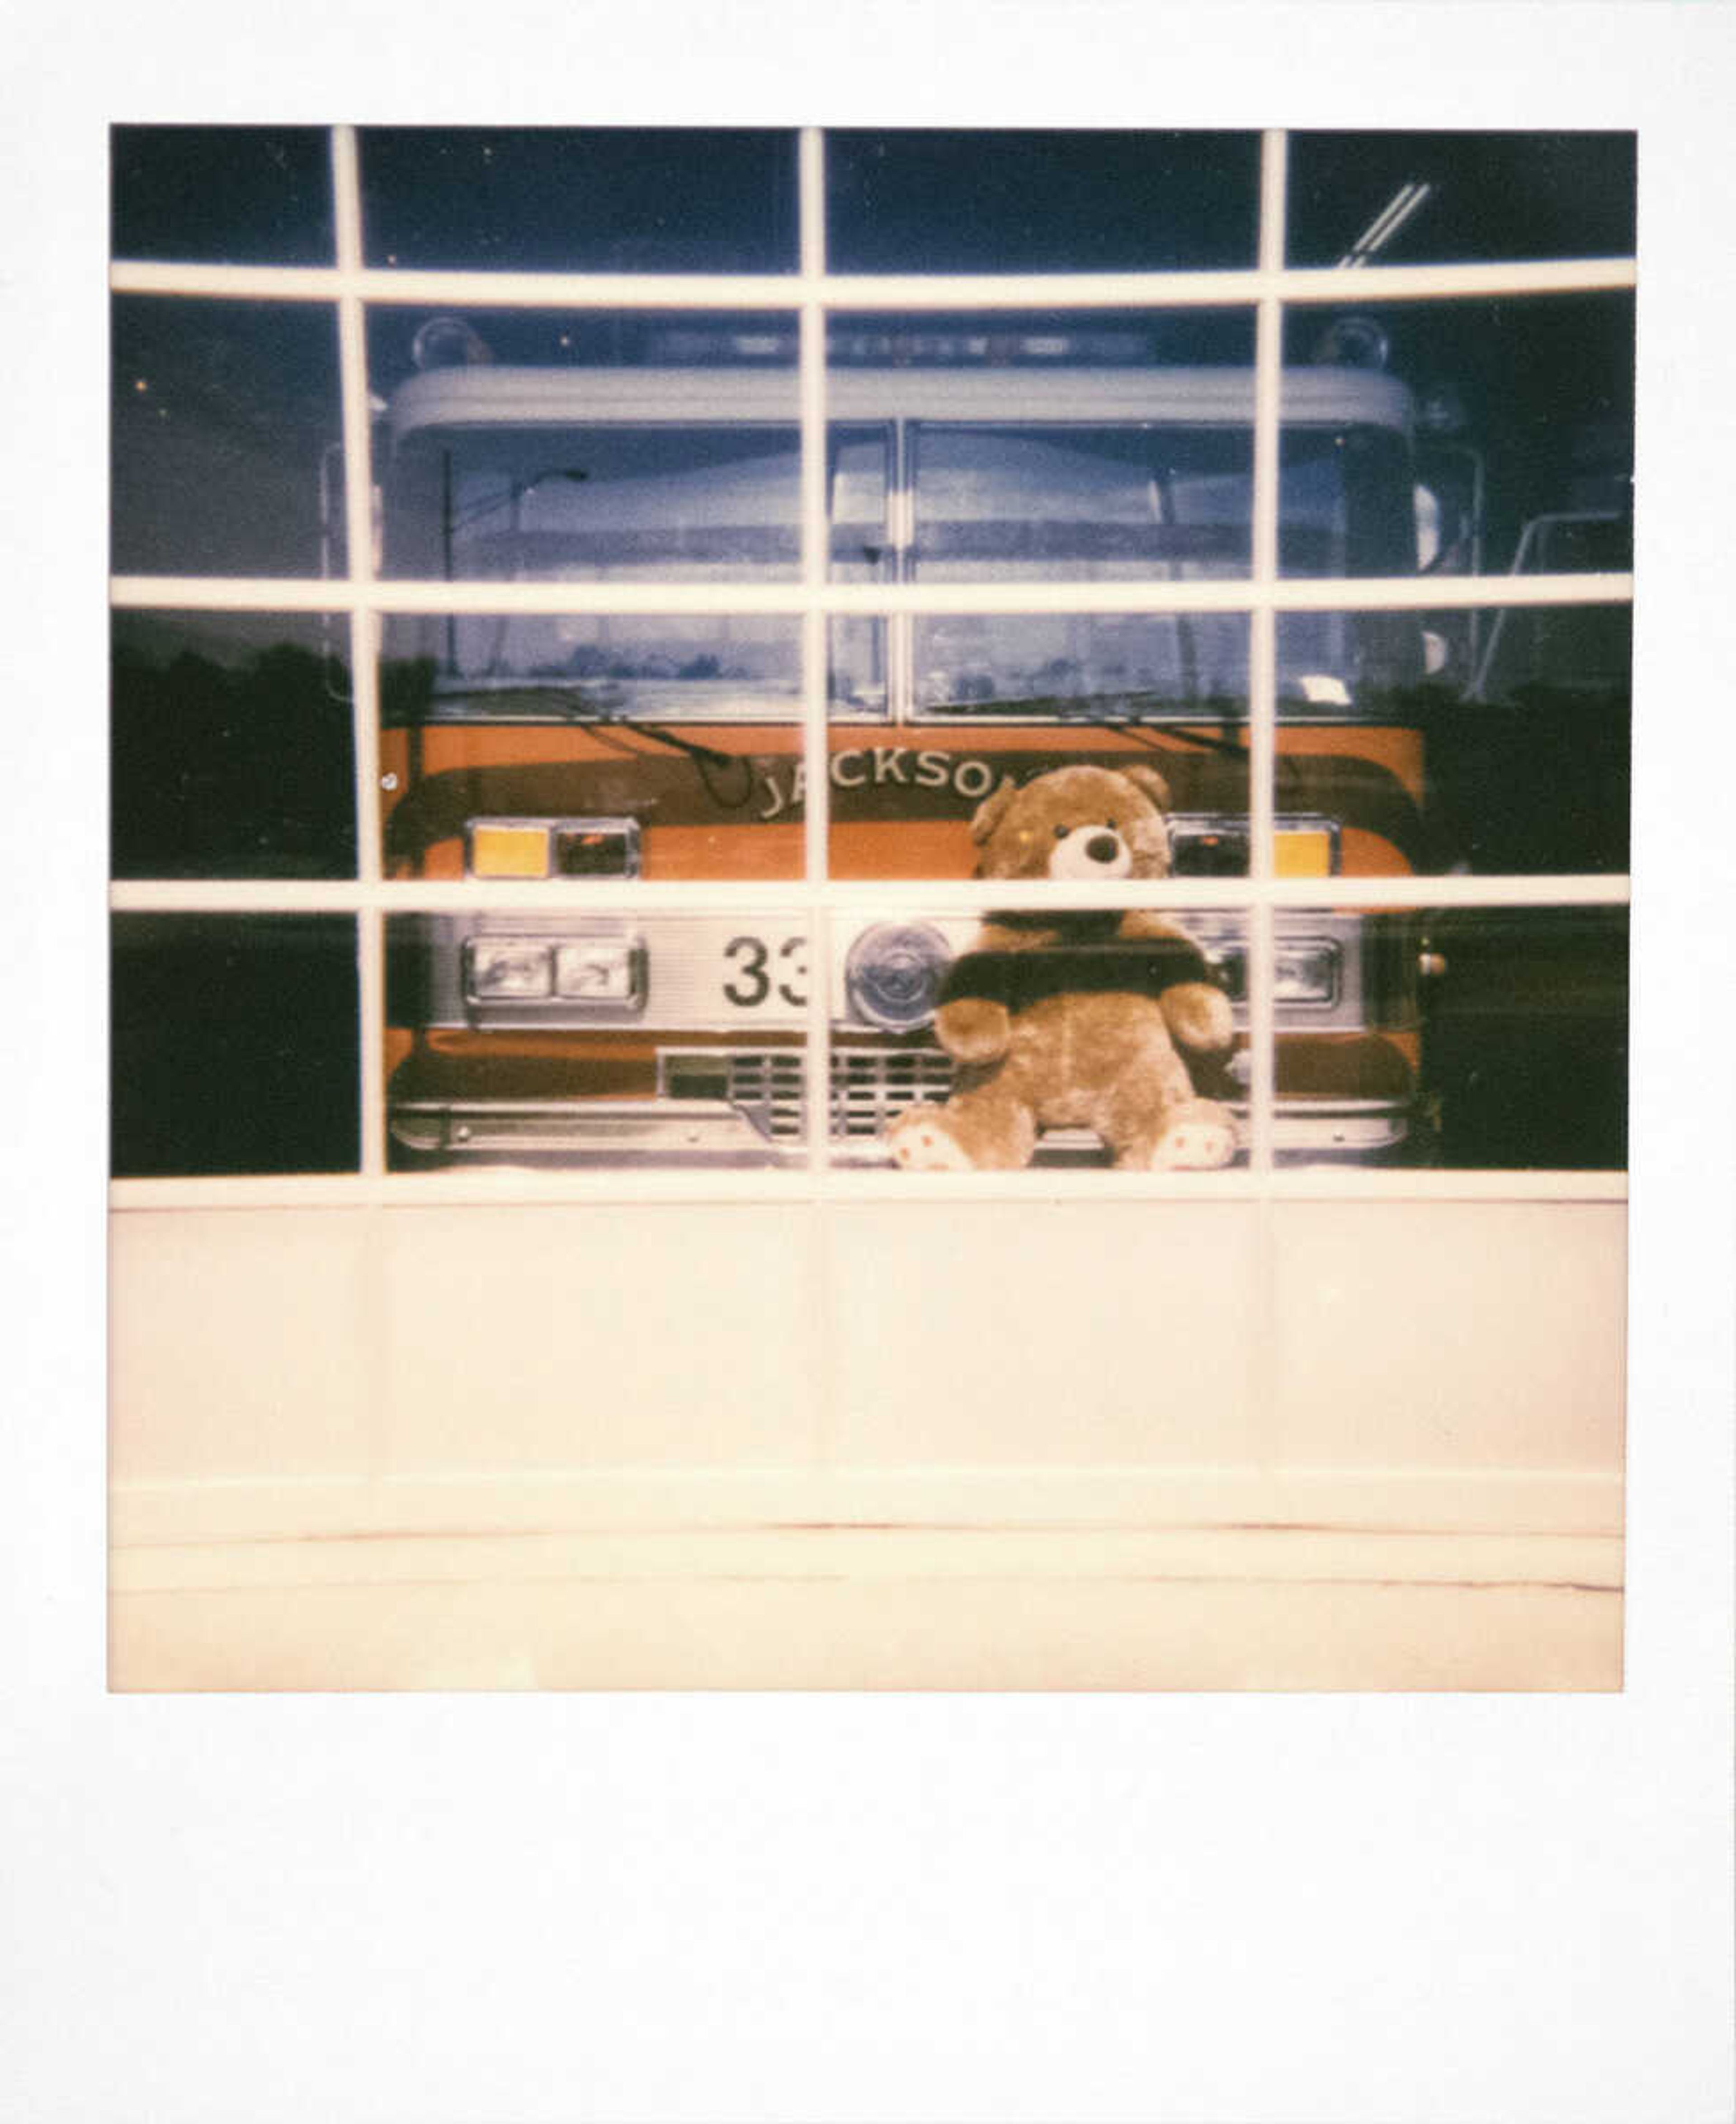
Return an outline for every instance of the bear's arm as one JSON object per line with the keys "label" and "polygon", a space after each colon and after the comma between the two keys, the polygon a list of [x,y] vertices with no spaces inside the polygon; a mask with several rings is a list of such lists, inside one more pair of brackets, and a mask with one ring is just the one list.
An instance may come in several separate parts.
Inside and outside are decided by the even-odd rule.
{"label": "bear's arm", "polygon": [[967,952],[952,964],[943,982],[935,1020],[935,1031],[941,1045],[957,1061],[975,1064],[993,1061],[1006,1051],[1011,1036],[1008,970],[1003,953],[992,949]]}
{"label": "bear's arm", "polygon": [[1197,1054],[1218,1054],[1227,1051],[1233,1041],[1233,1022],[1231,1003],[1221,989],[1207,983],[1186,983],[1165,989],[1158,999],[1159,1008],[1176,1046]]}
{"label": "bear's arm", "polygon": [[[1202,1055],[1226,1052],[1234,1041],[1231,1004],[1221,989],[1207,980],[1185,980],[1165,987],[1157,999],[1168,1030],[1178,1046]],[[1192,942],[1178,927],[1161,915],[1145,909],[1130,909],[1122,917],[1119,933],[1130,941],[1173,941],[1192,948]]]}

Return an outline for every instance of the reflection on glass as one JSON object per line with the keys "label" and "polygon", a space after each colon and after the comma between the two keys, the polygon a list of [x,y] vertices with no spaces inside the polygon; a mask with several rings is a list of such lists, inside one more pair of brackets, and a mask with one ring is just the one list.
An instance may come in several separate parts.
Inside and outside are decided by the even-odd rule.
{"label": "reflection on glass", "polygon": [[1425,1085],[1438,1117],[1441,1160],[1457,1168],[1618,1170],[1626,1163],[1628,1014],[1628,919],[1626,908],[1521,909],[1443,909],[1428,917],[1427,937],[1432,968],[1423,1047]]}
{"label": "reflection on glass", "polygon": [[[884,395],[908,406],[947,398],[985,416],[968,425],[906,414],[876,430],[832,430],[829,487],[833,580],[854,581],[1222,580],[1247,575],[1251,553],[1252,436],[1247,423],[1221,417],[1221,408],[1251,393],[1246,373],[1147,382],[1137,393],[1143,418],[1109,422],[990,420],[1029,394],[1017,374],[974,375],[923,388],[923,379],[888,375]],[[1292,396],[1313,399],[1311,421],[1293,421],[1283,443],[1280,478],[1281,558],[1287,572],[1332,576],[1410,573],[1416,566],[1411,487],[1402,431],[1406,402],[1391,383],[1308,378]],[[1045,378],[1044,403],[1079,416],[1127,393],[1107,372]],[[874,378],[852,374],[850,397],[866,404]]]}
{"label": "reflection on glass", "polygon": [[[1294,679],[1279,689],[1279,811],[1303,804],[1335,820],[1349,876],[1470,870],[1487,874],[1619,872],[1627,867],[1630,729],[1630,610],[1626,606],[1571,606],[1386,613],[1282,614],[1279,626],[1279,666]],[[1344,673],[1330,693],[1307,670]]]}
{"label": "reflection on glass", "polygon": [[917,472],[916,574],[922,580],[1148,578],[1161,567],[1183,579],[1246,572],[1252,437],[1247,430],[1161,434],[1145,428],[1025,426],[962,429],[931,422],[918,425],[913,440]]}
{"label": "reflection on glass", "polygon": [[354,876],[356,859],[352,719],[347,670],[348,623],[317,616],[118,612],[111,625],[111,830],[113,874],[118,877],[338,877]]}
{"label": "reflection on glass", "polygon": [[830,576],[833,581],[858,582],[895,580],[899,548],[889,509],[895,482],[895,430],[889,421],[853,429],[834,425],[828,433],[828,508],[830,531]]}
{"label": "reflection on glass", "polygon": [[354,1171],[359,1160],[357,942],[354,919],[339,916],[120,914],[112,918],[110,1065],[112,1169],[116,1177]]}
{"label": "reflection on glass", "polygon": [[1478,262],[1630,255],[1635,235],[1635,137],[1630,133],[1298,133],[1288,138],[1288,261],[1300,266]]}
{"label": "reflection on glass", "polygon": [[913,707],[926,719],[941,713],[1074,717],[1088,724],[1180,712],[1213,717],[1246,716],[1248,623],[1244,613],[1203,613],[1172,615],[920,616],[914,623]]}
{"label": "reflection on glass", "polygon": [[800,460],[796,431],[753,426],[670,428],[647,422],[588,427],[476,423],[474,392],[443,407],[437,392],[421,393],[419,425],[401,425],[387,469],[387,572],[443,580],[793,580],[800,565]]}
{"label": "reflection on glass", "polygon": [[561,910],[392,918],[387,927],[387,1126],[393,1163],[404,1168],[501,1163],[621,1167],[762,1167],[801,1162],[805,1156],[805,1030],[812,966],[802,918],[767,914],[598,914],[572,905]]}
{"label": "reflection on glass", "polygon": [[[800,639],[793,618],[763,615],[392,615],[385,623],[382,666],[382,813],[386,866],[391,876],[790,880],[804,875],[805,795]],[[882,722],[887,709],[884,621],[835,619],[830,631],[830,706],[841,729]]]}
{"label": "reflection on glass", "polygon": [[331,263],[333,252],[330,148],[326,131],[311,127],[124,125],[111,129],[112,246],[116,258],[308,265]]}
{"label": "reflection on glass", "polygon": [[835,270],[924,272],[1129,270],[1250,266],[1255,261],[1259,152],[1257,134],[1202,132],[909,130],[827,134],[828,259]]}
{"label": "reflection on glass", "polygon": [[326,306],[120,296],[113,302],[111,397],[113,471],[112,566],[121,573],[312,576],[330,561],[330,531],[343,519],[331,454],[340,435],[335,311]]}
{"label": "reflection on glass", "polygon": [[1626,568],[1632,507],[1635,307],[1630,294],[1617,293],[1492,301],[1375,303],[1353,314],[1296,305],[1286,315],[1286,436],[1298,426],[1297,393],[1306,376],[1317,392],[1335,376],[1338,390],[1396,392],[1395,429],[1412,432],[1403,489],[1387,496],[1389,557],[1382,565],[1316,569],[1286,552],[1285,573],[1536,574]]}
{"label": "reflection on glass", "polygon": [[371,385],[382,410],[373,452],[381,491],[381,568],[387,576],[495,580],[794,580],[800,568],[800,438],[788,319],[589,316],[533,311],[463,316],[376,312],[369,325]]}
{"label": "reflection on glass", "polygon": [[386,622],[384,701],[387,723],[401,725],[471,721],[602,723],[667,718],[678,721],[752,722],[799,717],[801,686],[799,635],[795,622],[783,616],[466,614],[393,616]]}

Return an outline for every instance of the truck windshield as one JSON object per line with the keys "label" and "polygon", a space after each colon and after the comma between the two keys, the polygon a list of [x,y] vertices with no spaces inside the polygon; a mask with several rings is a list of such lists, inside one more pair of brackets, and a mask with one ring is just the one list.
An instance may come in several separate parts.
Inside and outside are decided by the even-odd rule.
{"label": "truck windshield", "polygon": [[[1179,581],[1246,578],[1250,566],[1252,435],[1246,425],[995,423],[913,420],[833,428],[828,443],[833,579],[871,582]],[[390,463],[384,519],[386,573],[426,580],[791,582],[800,576],[800,435],[793,425],[618,424],[430,426],[405,437]],[[800,666],[795,627],[783,618],[519,616],[456,615],[395,627],[393,655],[422,669],[433,712],[753,720],[799,713]],[[908,669],[889,653],[878,622],[841,620],[833,627],[833,697],[851,712],[917,716],[988,711],[1138,716],[1246,700],[1248,623],[1233,613],[915,620]],[[1405,447],[1396,431],[1359,427],[1287,429],[1280,461],[1280,566],[1284,573],[1336,576],[1409,572],[1416,561]],[[1393,633],[1338,622],[1290,632],[1302,660],[1279,678],[1298,698],[1347,704],[1351,686],[1368,679],[1367,645]],[[910,501],[897,506],[901,466]]]}
{"label": "truck windshield", "polygon": [[[1199,580],[1244,578],[1250,570],[1251,436],[1247,428],[930,426],[917,438],[914,576],[920,580]],[[919,618],[915,623],[912,704],[917,715],[1068,713],[1135,719],[1194,708],[1231,717],[1246,712],[1248,621],[1236,613]],[[1344,576],[1412,571],[1417,551],[1404,444],[1391,430],[1287,429],[1281,453],[1279,568],[1288,576]],[[1287,631],[1279,689],[1291,701],[1328,710],[1349,707],[1357,689],[1402,683],[1412,631],[1383,622],[1321,613]]]}

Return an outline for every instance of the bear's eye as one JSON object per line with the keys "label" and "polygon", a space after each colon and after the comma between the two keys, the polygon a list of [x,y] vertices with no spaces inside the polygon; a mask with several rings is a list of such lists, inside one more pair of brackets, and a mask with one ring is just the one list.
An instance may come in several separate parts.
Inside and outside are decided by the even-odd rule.
{"label": "bear's eye", "polygon": [[1053,828],[1054,837],[1058,840],[1066,839],[1071,829],[1063,824],[1057,823]]}
{"label": "bear's eye", "polygon": [[1112,816],[1105,821],[1106,828],[1111,831],[1116,830],[1117,822]]}

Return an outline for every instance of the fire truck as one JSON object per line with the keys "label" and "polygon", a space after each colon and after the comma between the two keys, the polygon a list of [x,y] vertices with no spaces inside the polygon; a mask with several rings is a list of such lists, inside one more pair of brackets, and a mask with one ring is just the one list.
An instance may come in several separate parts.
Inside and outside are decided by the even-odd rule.
{"label": "fire truck", "polygon": [[[791,585],[800,580],[800,427],[795,375],[771,341],[675,345],[635,366],[504,364],[458,319],[434,319],[417,335],[417,367],[387,401],[376,444],[378,568],[388,579],[586,585],[588,611],[424,612],[387,622],[381,670],[383,843],[389,878],[558,883],[548,904],[393,916],[387,937],[388,1126],[394,1161],[406,1167],[486,1160],[775,1165],[806,1154],[805,1046],[812,983],[824,983],[831,1029],[829,1141],[840,1161],[882,1160],[884,1128],[911,1102],[945,1097],[950,1066],[930,1030],[937,993],[976,920],[833,913],[823,951],[800,915],[744,916],[756,884],[804,876],[805,797],[799,625],[759,600],[728,615],[648,611],[646,584]],[[1120,335],[835,334],[829,350],[826,480],[831,580],[855,585],[1229,583],[1250,574],[1254,378],[1249,368],[1166,365]],[[829,622],[828,876],[856,882],[959,880],[973,875],[972,814],[1001,782],[1076,763],[1155,764],[1171,788],[1174,873],[1226,879],[1226,908],[1180,916],[1244,1015],[1246,926],[1230,882],[1249,871],[1249,618],[1228,602],[1186,613],[1105,613],[1100,586],[1079,614],[848,613]],[[1426,1159],[1432,1136],[1419,1058],[1429,945],[1416,914],[1358,909],[1354,881],[1447,867],[1426,804],[1424,698],[1450,663],[1475,673],[1486,644],[1410,612],[1286,613],[1279,628],[1276,872],[1345,881],[1342,903],[1277,917],[1274,1153],[1281,1161]],[[1476,484],[1428,483],[1417,407],[1407,385],[1358,354],[1283,371],[1279,563],[1284,576],[1391,576],[1466,564]],[[589,910],[583,886],[636,880],[716,882],[719,911],[608,900]],[[1245,1046],[1205,1089],[1246,1113]],[[1045,1136],[1039,1160],[1091,1161],[1094,1143]],[[620,613],[597,613],[596,584],[636,586]]]}

